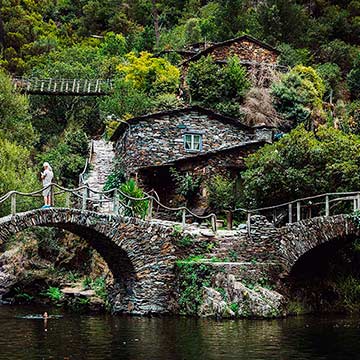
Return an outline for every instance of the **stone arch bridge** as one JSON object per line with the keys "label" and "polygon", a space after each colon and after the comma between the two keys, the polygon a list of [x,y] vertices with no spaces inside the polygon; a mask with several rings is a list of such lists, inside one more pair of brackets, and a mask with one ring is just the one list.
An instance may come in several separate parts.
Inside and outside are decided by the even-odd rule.
{"label": "stone arch bridge", "polygon": [[[13,235],[27,228],[37,226],[47,226],[60,228],[76,234],[86,239],[93,248],[98,251],[107,263],[113,274],[116,281],[113,302],[115,311],[136,314],[161,313],[177,313],[177,302],[175,264],[177,257],[176,244],[182,235],[174,231],[173,226],[168,226],[156,221],[144,221],[137,218],[127,218],[116,215],[99,213],[85,210],[62,208],[51,208],[49,209],[39,209],[0,218],[0,241],[5,242]],[[299,259],[311,250],[328,242],[339,240],[347,241],[360,236],[360,231],[349,215],[335,215],[305,219],[277,228],[263,216],[252,216],[251,221],[251,229],[249,233],[232,233],[231,238],[238,254],[238,263],[254,259],[259,262],[274,262],[282,265],[282,271],[289,272]],[[212,240],[219,243],[230,237],[225,230],[220,230]],[[196,235],[201,239],[201,234],[197,231]]]}
{"label": "stone arch bridge", "polygon": [[347,214],[339,214],[341,215],[321,216],[302,220],[277,228],[263,216],[255,216],[250,219],[252,223],[250,232],[246,237],[249,245],[246,249],[266,261],[274,261],[280,263],[286,272],[290,272],[299,259],[312,250],[324,244],[336,241],[351,241],[360,236],[360,229],[354,222],[351,216]]}
{"label": "stone arch bridge", "polygon": [[134,218],[126,218],[109,214],[104,214],[83,210],[59,208],[39,209],[7,216],[0,219],[0,241],[4,243],[13,235],[30,227],[39,226],[47,226],[60,228],[69,231],[86,239],[93,248],[98,251],[107,263],[114,276],[115,286],[114,311],[137,314],[156,313],[166,313],[173,312],[173,307],[176,302],[174,298],[174,285],[175,277],[174,273],[176,236],[171,226],[166,226]]}

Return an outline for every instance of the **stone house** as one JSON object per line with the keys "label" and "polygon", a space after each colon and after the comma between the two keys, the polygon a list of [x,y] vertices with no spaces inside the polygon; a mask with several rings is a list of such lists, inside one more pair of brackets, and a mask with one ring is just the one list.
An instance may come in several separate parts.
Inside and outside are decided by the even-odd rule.
{"label": "stone house", "polygon": [[218,114],[210,110],[195,106],[135,117],[119,125],[111,138],[114,143],[115,154],[121,160],[126,176],[135,178],[147,191],[156,190],[162,203],[175,206],[177,197],[177,184],[172,173],[174,169],[179,175],[189,174],[195,178],[200,179],[200,187],[198,196],[189,205],[195,208],[204,207],[206,202],[206,183],[217,174],[223,174],[235,179],[244,168],[244,159],[263,145],[272,141],[272,128],[264,126],[254,127],[248,127],[236,119]]}
{"label": "stone house", "polygon": [[247,67],[251,79],[254,85],[263,87],[269,85],[269,79],[273,78],[274,70],[280,70],[277,62],[280,52],[276,49],[269,45],[248,35],[244,35],[237,38],[231,39],[223,42],[211,44],[212,45],[203,48],[199,47],[199,51],[192,50],[193,56],[189,56],[189,50],[186,54],[185,60],[181,64],[181,83],[184,89],[186,89],[186,77],[190,64],[197,61],[205,56],[211,56],[217,64],[225,64],[230,56],[237,56],[242,64]]}

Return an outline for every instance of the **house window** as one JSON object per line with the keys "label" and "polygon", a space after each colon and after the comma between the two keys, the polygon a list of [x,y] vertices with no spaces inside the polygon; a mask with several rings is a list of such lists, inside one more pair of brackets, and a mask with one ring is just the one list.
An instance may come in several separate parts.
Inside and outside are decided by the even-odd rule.
{"label": "house window", "polygon": [[202,135],[198,134],[185,134],[184,137],[184,147],[186,151],[201,151],[202,147]]}

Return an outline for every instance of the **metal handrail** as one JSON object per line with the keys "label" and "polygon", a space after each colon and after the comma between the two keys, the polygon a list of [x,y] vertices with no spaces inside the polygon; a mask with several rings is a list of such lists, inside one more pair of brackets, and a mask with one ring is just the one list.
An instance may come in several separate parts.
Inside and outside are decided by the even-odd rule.
{"label": "metal handrail", "polygon": [[[231,211],[232,213],[239,212],[245,213],[247,217],[247,229],[250,236],[251,229],[251,216],[257,213],[273,211],[273,225],[276,225],[277,210],[287,208],[288,216],[288,224],[293,223],[294,214],[297,222],[302,220],[302,208],[307,208],[310,212],[306,218],[313,218],[312,207],[325,205],[324,210],[325,217],[330,216],[331,209],[339,203],[345,201],[353,201],[353,211],[360,211],[360,191],[354,191],[350,192],[331,192],[297,199],[284,203],[271,206],[253,209],[238,208]],[[323,198],[325,201],[318,201],[314,203],[311,201]],[[295,208],[293,212],[293,205],[297,205]],[[335,195],[337,197],[332,199]],[[333,207],[329,205],[334,204]]]}
{"label": "metal handrail", "polygon": [[339,195],[343,195],[347,196],[356,195],[360,194],[360,190],[355,192],[349,192],[329,193],[325,193],[308,197],[302,198],[301,198],[284,203],[279,204],[272,206],[253,209],[237,208],[233,210],[232,211],[232,212],[236,212],[240,211],[254,213],[267,210],[271,210],[287,206],[291,204],[295,204],[298,202],[308,201],[310,200],[317,199],[322,197]]}

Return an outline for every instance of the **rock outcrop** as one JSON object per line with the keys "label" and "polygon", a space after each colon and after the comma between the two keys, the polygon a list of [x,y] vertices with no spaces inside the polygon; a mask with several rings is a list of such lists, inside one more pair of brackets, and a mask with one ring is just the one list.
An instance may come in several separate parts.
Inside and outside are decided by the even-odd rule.
{"label": "rock outcrop", "polygon": [[281,316],[284,312],[284,297],[276,291],[257,285],[251,288],[241,282],[236,280],[234,275],[226,275],[218,272],[213,283],[213,287],[204,287],[203,294],[203,302],[199,310],[199,316],[208,316],[220,318],[250,317],[263,318],[268,318]]}

